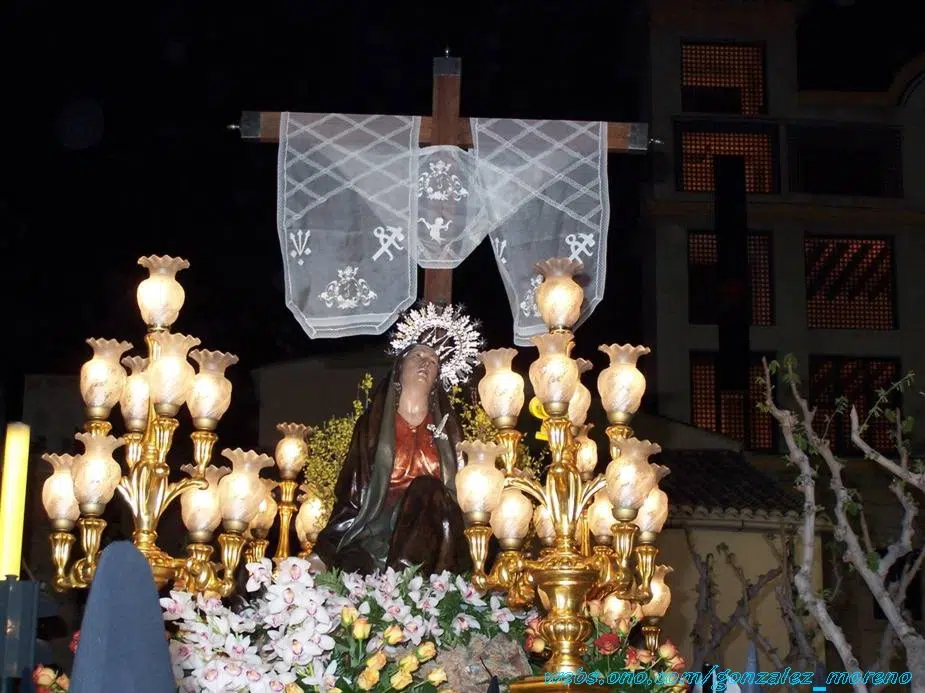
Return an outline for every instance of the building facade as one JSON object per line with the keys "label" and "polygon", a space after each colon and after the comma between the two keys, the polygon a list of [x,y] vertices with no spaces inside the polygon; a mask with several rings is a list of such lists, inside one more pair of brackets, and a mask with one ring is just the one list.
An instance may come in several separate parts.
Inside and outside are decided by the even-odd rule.
{"label": "building facade", "polygon": [[[796,355],[813,398],[824,411],[842,393],[863,409],[876,389],[887,386],[905,372],[925,367],[925,282],[921,281],[925,248],[925,54],[897,74],[892,89],[883,93],[800,92],[797,81],[797,10],[791,2],[698,2],[694,0],[652,0],[650,7],[650,113],[653,137],[661,141],[646,202],[646,229],[654,259],[649,274],[648,342],[655,345],[652,383],[660,414],[741,439],[751,451],[772,451],[779,446],[769,421],[759,416],[748,416],[761,389],[753,383],[747,407],[734,395],[721,392],[716,379],[719,346],[716,309],[720,284],[713,205],[713,156],[740,155],[745,161],[748,226],[748,272],[751,286],[750,377],[759,375],[761,356]],[[834,431],[836,447],[848,452],[847,429]],[[884,429],[872,431],[874,442],[889,442]]]}
{"label": "building facade", "polygon": [[[644,206],[651,261],[647,279],[647,342],[654,345],[648,378],[659,414],[740,440],[758,465],[787,479],[775,425],[755,407],[764,392],[755,379],[762,374],[761,359],[796,355],[804,387],[822,415],[833,412],[837,398],[844,396],[864,414],[882,390],[908,372],[925,370],[925,70],[925,53],[898,70],[889,89],[878,92],[801,91],[798,84],[797,35],[800,20],[798,3],[769,0],[736,1],[650,0],[650,86],[648,98],[652,136],[660,141]],[[718,376],[721,366],[718,307],[722,300],[714,209],[714,156],[729,155],[744,157],[748,228],[747,249],[750,312],[748,393],[723,390]],[[898,519],[895,499],[886,489],[887,480],[872,463],[849,463],[848,483],[865,490],[864,501],[876,546],[893,541]],[[884,624],[866,587],[849,582],[841,622],[856,652],[876,653]],[[832,446],[845,458],[857,457],[846,416],[836,418],[831,429]],[[874,423],[865,437],[886,452],[892,447],[888,423]],[[921,578],[910,590],[907,603],[916,619],[921,619]],[[923,398],[912,395],[904,403],[907,413],[920,414]]]}

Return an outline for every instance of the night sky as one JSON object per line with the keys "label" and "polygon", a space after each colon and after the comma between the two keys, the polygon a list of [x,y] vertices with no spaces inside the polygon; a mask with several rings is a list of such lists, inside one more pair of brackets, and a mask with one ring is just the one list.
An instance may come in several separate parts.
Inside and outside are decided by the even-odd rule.
{"label": "night sky", "polygon": [[[345,348],[343,341],[309,341],[285,307],[275,215],[276,145],[245,142],[225,128],[244,110],[426,114],[431,110],[431,60],[447,47],[463,60],[462,115],[637,121],[640,83],[644,79],[646,18],[637,2],[426,3],[278,2],[242,4],[165,0],[150,5],[7,0],[0,18],[5,73],[4,156],[7,183],[0,189],[0,269],[8,308],[2,324],[8,418],[16,418],[17,389],[24,373],[75,373],[90,353],[83,341],[88,336],[126,339],[140,345],[143,330],[133,291],[146,272],[134,263],[141,254],[170,254],[189,258],[193,268],[180,274],[188,299],[176,329],[200,337],[204,347],[239,353],[238,380],[262,364]],[[827,1],[808,14],[800,35],[803,88],[886,89],[894,72],[923,48],[898,8],[914,3],[859,1],[846,8]],[[610,157],[612,211],[608,293],[579,338],[590,343],[640,340],[642,306],[638,244],[639,188],[649,176],[649,159],[624,155]],[[511,342],[511,315],[487,242],[455,274],[454,295],[482,320],[493,347]],[[876,37],[862,41],[862,28],[872,29]]]}

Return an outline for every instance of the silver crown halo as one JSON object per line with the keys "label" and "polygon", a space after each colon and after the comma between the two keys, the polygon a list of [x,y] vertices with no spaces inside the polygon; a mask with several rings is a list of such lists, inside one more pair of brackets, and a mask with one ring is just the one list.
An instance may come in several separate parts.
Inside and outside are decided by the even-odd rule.
{"label": "silver crown halo", "polygon": [[431,302],[406,312],[397,325],[390,343],[392,353],[396,356],[415,344],[422,344],[434,349],[440,361],[440,376],[444,387],[449,388],[464,383],[472,373],[482,347],[482,340],[476,324],[462,309],[451,305],[440,307]]}

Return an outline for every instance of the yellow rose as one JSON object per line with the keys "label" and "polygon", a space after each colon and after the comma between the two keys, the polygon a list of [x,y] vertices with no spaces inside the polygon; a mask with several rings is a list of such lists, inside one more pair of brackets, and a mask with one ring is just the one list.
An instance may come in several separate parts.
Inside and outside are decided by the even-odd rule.
{"label": "yellow rose", "polygon": [[402,628],[396,624],[391,624],[384,632],[382,637],[385,643],[389,645],[396,645],[402,641],[405,637]]}
{"label": "yellow rose", "polygon": [[343,625],[348,626],[352,625],[359,617],[359,612],[355,607],[347,606],[342,609],[341,618]]}
{"label": "yellow rose", "polygon": [[546,644],[544,639],[539,637],[534,637],[530,643],[528,649],[532,652],[538,654],[544,652],[546,648]]}
{"label": "yellow rose", "polygon": [[379,651],[370,658],[366,660],[366,667],[375,671],[379,671],[387,665],[387,660],[386,656],[383,652]]}
{"label": "yellow rose", "polygon": [[59,687],[65,690],[69,690],[69,686],[70,682],[69,677],[65,674],[61,673],[58,677],[55,682]]}
{"label": "yellow rose", "polygon": [[367,691],[370,690],[379,682],[380,675],[378,671],[369,668],[365,668],[360,674],[357,679],[356,683],[359,689]]}
{"label": "yellow rose", "polygon": [[657,651],[660,658],[670,660],[678,654],[678,651],[676,647],[670,640],[667,640],[659,646]]}
{"label": "yellow rose", "polygon": [[286,685],[284,689],[284,693],[302,693],[302,688],[298,685],[294,683],[291,683]]}
{"label": "yellow rose", "polygon": [[55,671],[47,667],[43,667],[33,674],[33,680],[38,686],[49,687],[54,683],[57,677],[56,676]]}
{"label": "yellow rose", "polygon": [[334,687],[327,690],[330,693],[342,693],[341,689]]}
{"label": "yellow rose", "polygon": [[399,660],[399,668],[410,673],[416,671],[420,665],[418,658],[415,654],[408,654]]}
{"label": "yellow rose", "polygon": [[617,634],[623,637],[629,634],[632,629],[632,624],[630,620],[625,618],[621,618],[616,621],[614,630],[615,630]]}
{"label": "yellow rose", "polygon": [[413,679],[410,672],[403,668],[400,668],[396,673],[391,676],[390,681],[391,686],[396,690],[402,690],[411,684]]}
{"label": "yellow rose", "polygon": [[353,624],[352,631],[353,637],[359,640],[364,640],[370,636],[371,626],[368,620],[364,617],[358,617]]}
{"label": "yellow rose", "polygon": [[421,662],[425,662],[436,656],[436,648],[434,642],[425,642],[417,648],[415,652],[417,657]]}
{"label": "yellow rose", "polygon": [[427,679],[432,685],[437,686],[447,681],[446,673],[442,667],[438,667],[428,672]]}

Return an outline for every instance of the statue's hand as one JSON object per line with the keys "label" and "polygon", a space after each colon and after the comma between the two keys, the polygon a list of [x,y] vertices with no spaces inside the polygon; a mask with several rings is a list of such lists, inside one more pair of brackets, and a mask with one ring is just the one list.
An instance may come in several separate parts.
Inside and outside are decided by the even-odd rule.
{"label": "statue's hand", "polygon": [[310,570],[314,573],[325,572],[327,569],[327,567],[321,559],[315,553],[311,553],[306,560],[309,564]]}

